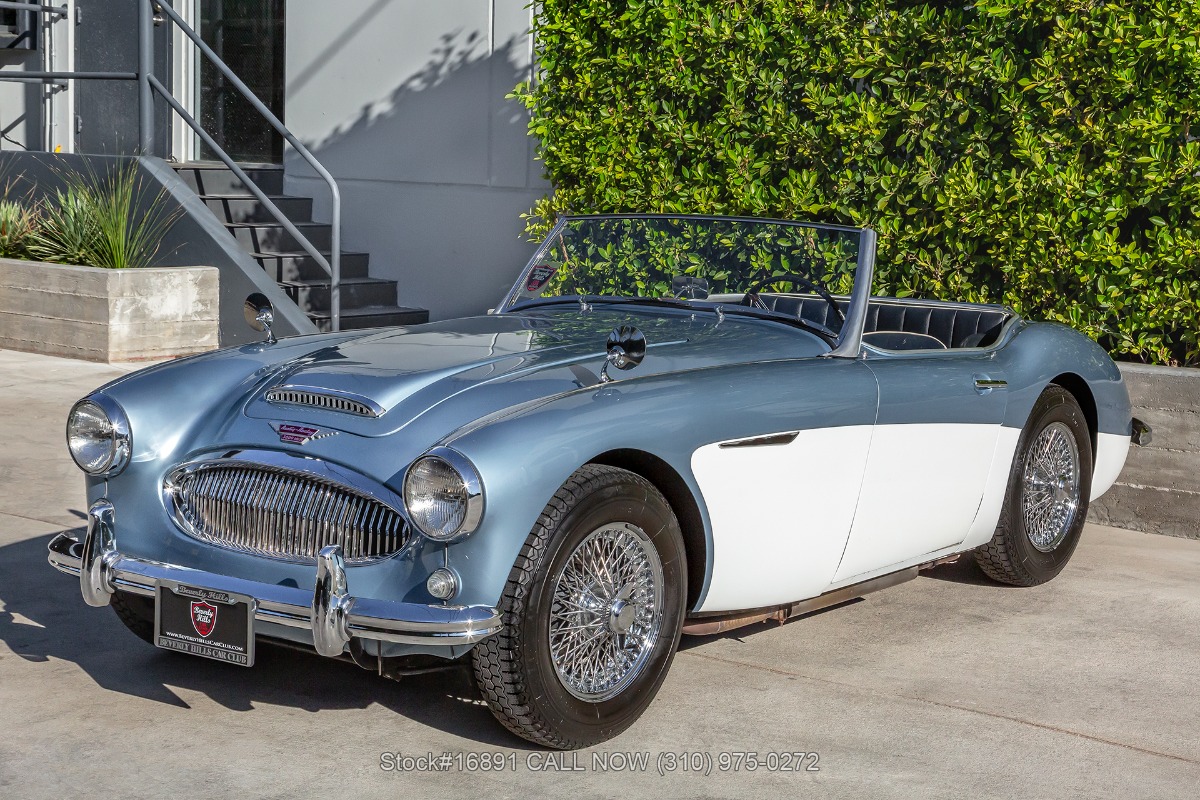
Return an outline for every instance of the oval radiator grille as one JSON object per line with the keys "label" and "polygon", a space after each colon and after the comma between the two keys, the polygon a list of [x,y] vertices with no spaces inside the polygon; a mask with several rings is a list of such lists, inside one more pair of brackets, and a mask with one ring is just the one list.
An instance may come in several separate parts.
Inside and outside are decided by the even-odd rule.
{"label": "oval radiator grille", "polygon": [[268,465],[220,463],[193,467],[169,480],[167,489],[175,505],[175,516],[184,532],[200,540],[239,551],[288,560],[314,561],[321,547],[332,544],[341,545],[346,562],[362,562],[387,557],[401,550],[410,538],[407,522],[399,512],[374,498],[350,488],[316,476]]}
{"label": "oval radiator grille", "polygon": [[268,403],[305,406],[369,417],[377,417],[381,415],[381,409],[368,401],[342,395],[287,387],[269,390],[265,395]]}

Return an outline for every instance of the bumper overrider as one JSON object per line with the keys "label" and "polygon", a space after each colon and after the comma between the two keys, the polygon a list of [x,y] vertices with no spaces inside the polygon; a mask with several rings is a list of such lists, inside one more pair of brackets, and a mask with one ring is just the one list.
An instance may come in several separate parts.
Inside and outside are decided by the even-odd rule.
{"label": "bumper overrider", "polygon": [[320,655],[339,657],[352,637],[389,643],[448,646],[473,644],[498,631],[501,623],[496,609],[485,606],[428,605],[355,597],[350,594],[340,545],[329,545],[320,550],[317,560],[315,588],[310,592],[299,588],[256,582],[122,555],[117,548],[113,527],[115,508],[107,499],[100,499],[89,508],[87,532],[82,542],[60,533],[49,544],[48,562],[61,572],[78,576],[83,600],[93,607],[106,606],[116,590],[154,598],[158,586],[173,588],[183,585],[240,595],[253,599],[255,620],[311,631],[314,647]]}

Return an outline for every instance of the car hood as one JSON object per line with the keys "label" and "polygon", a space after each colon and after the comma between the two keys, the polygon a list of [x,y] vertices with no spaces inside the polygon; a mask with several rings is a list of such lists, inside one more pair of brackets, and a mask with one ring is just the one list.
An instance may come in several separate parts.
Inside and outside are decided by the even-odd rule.
{"label": "car hood", "polygon": [[[813,334],[778,322],[703,313],[622,306],[589,310],[553,308],[533,313],[474,317],[374,333],[313,351],[285,363],[248,401],[243,412],[250,417],[315,424],[367,436],[389,435],[434,415],[441,436],[487,414],[521,403],[595,385],[604,362],[606,339],[615,326],[636,325],[645,335],[649,344],[643,364],[627,372],[611,370],[614,380],[634,380],[643,376],[759,360],[813,356],[828,350]],[[383,413],[374,418],[297,405],[267,402],[266,393],[285,385],[359,396],[380,407]]]}

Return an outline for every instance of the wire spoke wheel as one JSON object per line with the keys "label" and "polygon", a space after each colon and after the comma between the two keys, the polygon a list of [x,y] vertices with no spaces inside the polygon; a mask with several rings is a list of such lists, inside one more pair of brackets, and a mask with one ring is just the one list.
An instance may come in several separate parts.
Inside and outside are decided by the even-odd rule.
{"label": "wire spoke wheel", "polygon": [[1025,530],[1033,546],[1041,552],[1051,552],[1065,539],[1075,520],[1080,501],[1080,459],[1075,439],[1069,427],[1061,422],[1052,422],[1041,431],[1030,448],[1026,459],[1023,480],[1022,512]]}
{"label": "wire spoke wheel", "polygon": [[472,663],[480,693],[497,719],[515,734],[543,746],[572,750],[610,739],[634,723],[654,699],[668,671],[679,641],[687,602],[688,559],[679,522],[666,498],[643,476],[612,466],[589,463],[575,471],[551,498],[531,530],[508,578],[499,607],[504,627],[472,649]]}
{"label": "wire spoke wheel", "polygon": [[1052,579],[1060,573],[1070,559],[1081,538],[1090,500],[1093,459],[1088,421],[1076,397],[1059,384],[1050,384],[1040,395],[1019,438],[997,526],[990,541],[976,549],[975,558],[982,570],[994,580],[1016,586],[1034,586]]}
{"label": "wire spoke wheel", "polygon": [[584,538],[569,556],[555,582],[549,620],[549,651],[553,666],[564,687],[576,698],[590,702],[600,702],[621,693],[637,676],[657,643],[662,628],[664,597],[662,562],[648,535],[640,528],[629,523],[613,522],[594,531]]}

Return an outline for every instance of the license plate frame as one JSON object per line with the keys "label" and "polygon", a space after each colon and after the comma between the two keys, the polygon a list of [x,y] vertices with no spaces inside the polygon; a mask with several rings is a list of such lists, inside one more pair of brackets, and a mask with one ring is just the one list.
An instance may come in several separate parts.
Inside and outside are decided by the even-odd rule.
{"label": "license plate frame", "polygon": [[159,648],[246,667],[253,666],[255,654],[254,621],[257,601],[250,596],[184,584],[160,582],[156,587],[155,602],[154,643]]}

